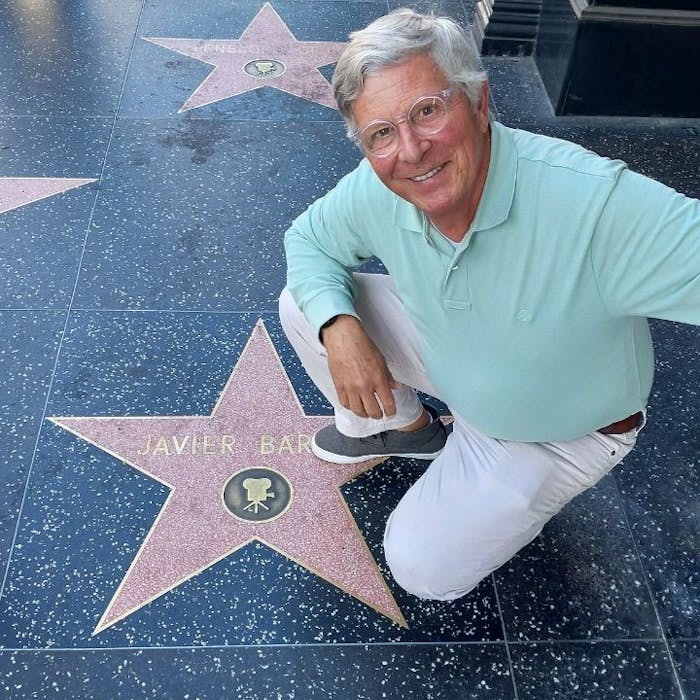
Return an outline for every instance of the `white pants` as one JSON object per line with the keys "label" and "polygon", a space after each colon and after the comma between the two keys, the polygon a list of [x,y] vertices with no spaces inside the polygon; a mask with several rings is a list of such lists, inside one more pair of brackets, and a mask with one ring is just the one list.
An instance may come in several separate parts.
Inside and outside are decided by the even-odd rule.
{"label": "white pants", "polygon": [[[595,432],[569,442],[529,443],[494,439],[478,431],[455,414],[454,428],[442,453],[406,493],[387,521],[384,540],[386,560],[397,583],[412,594],[423,598],[450,600],[464,595],[538,535],[542,528],[564,505],[602,478],[632,450],[641,427],[624,434],[610,435]],[[281,323],[308,374],[334,407],[337,428],[346,435],[361,436],[408,425],[421,415],[422,407],[414,388],[439,398],[425,373],[416,332],[406,314],[388,275],[357,274],[358,297],[354,305],[369,335],[383,353],[393,377],[404,385],[394,392],[398,411],[392,418],[374,419],[360,418],[339,404],[328,369],[325,349],[286,289],[280,299]]]}

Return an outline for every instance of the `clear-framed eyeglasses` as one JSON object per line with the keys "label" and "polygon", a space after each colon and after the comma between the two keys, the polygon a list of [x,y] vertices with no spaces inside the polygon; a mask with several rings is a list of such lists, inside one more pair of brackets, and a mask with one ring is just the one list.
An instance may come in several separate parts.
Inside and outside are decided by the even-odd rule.
{"label": "clear-framed eyeglasses", "polygon": [[374,120],[353,134],[352,138],[367,155],[377,158],[384,158],[393,155],[399,147],[400,140],[397,126],[403,122],[407,122],[416,135],[426,137],[437,133],[447,124],[448,108],[448,101],[456,92],[456,88],[450,87],[435,95],[419,97],[409,109],[405,117],[397,121],[385,120]]}

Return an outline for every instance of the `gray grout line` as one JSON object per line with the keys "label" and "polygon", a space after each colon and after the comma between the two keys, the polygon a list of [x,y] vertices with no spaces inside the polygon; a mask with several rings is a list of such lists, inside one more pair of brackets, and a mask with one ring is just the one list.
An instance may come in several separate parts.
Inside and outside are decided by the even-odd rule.
{"label": "gray grout line", "polygon": [[79,121],[92,119],[105,121],[114,120],[115,114],[100,115],[92,113],[83,115],[72,112],[70,113],[25,113],[21,114],[7,113],[0,113],[0,121],[7,119],[28,119],[26,118],[36,119],[74,121]]}
{"label": "gray grout line", "polygon": [[51,308],[29,307],[24,308],[18,307],[6,307],[4,308],[0,308],[0,312],[19,313],[23,312],[30,313],[44,313],[65,314],[67,309],[61,308],[57,309]]}
{"label": "gray grout line", "polygon": [[5,647],[0,648],[0,655],[4,653],[44,653],[49,652],[66,653],[130,651],[209,651],[233,649],[247,649],[264,650],[268,649],[347,648],[392,647],[473,647],[519,646],[536,645],[542,646],[573,645],[599,646],[605,644],[620,644],[624,645],[662,643],[660,639],[643,639],[573,640],[546,640],[531,642],[506,642],[500,640],[448,641],[427,641],[331,642],[248,644],[243,643],[233,644],[215,644],[210,646],[196,645],[132,646],[57,647],[39,647],[35,648]]}
{"label": "gray grout line", "polygon": [[660,637],[642,637],[638,638],[604,638],[582,639],[560,639],[538,640],[513,640],[509,641],[509,646],[548,645],[555,645],[559,644],[572,645],[587,645],[596,646],[606,644],[663,644],[664,640]]}
{"label": "gray grout line", "polygon": [[495,574],[491,573],[491,578],[499,616],[501,623],[504,643],[513,687],[515,700],[519,700],[519,696],[514,668],[510,651],[508,637],[499,594]]}
{"label": "gray grout line", "polygon": [[661,635],[661,640],[663,643],[671,666],[673,677],[679,693],[680,700],[686,700],[686,696],[682,684],[664,627],[657,604],[655,595],[650,582],[650,576],[644,561],[641,556],[633,528],[631,526],[628,513],[626,498],[619,486],[616,475],[613,473],[615,480],[615,485],[619,495],[624,519],[631,539],[635,555],[640,565],[646,589],[654,611]]}
{"label": "gray grout line", "polygon": [[143,646],[91,647],[64,647],[28,648],[0,648],[0,655],[4,652],[20,653],[45,652],[103,652],[126,651],[192,651],[243,650],[247,649],[258,650],[300,649],[347,648],[414,647],[472,647],[485,646],[494,647],[503,645],[503,640],[490,640],[492,641],[454,642],[445,641],[439,642],[398,642],[394,641],[382,642],[336,642],[322,643],[318,642],[302,643],[234,644],[205,646],[201,645]]}
{"label": "gray grout line", "polygon": [[288,124],[301,124],[306,125],[310,124],[337,125],[345,131],[343,119],[311,119],[307,117],[289,118],[284,119],[274,118],[238,118],[226,115],[216,116],[208,116],[193,114],[186,112],[181,115],[176,114],[160,115],[118,115],[117,120],[122,122],[131,121],[157,122],[170,121],[176,122],[185,121],[212,121],[225,124],[243,124],[258,123],[283,125]]}
{"label": "gray grout line", "polygon": [[[113,308],[79,307],[73,306],[70,312],[99,313],[152,313],[185,314],[252,315],[258,314],[273,315],[278,316],[278,308],[262,309],[227,310],[209,309],[189,309],[167,308],[125,309]],[[0,308],[0,313],[5,312],[17,313],[21,312],[38,313],[46,313],[65,314],[68,309],[36,308],[27,307],[23,308],[6,307],[8,308]]]}
{"label": "gray grout line", "polygon": [[103,121],[150,121],[157,122],[170,120],[175,122],[184,121],[212,121],[235,124],[252,123],[273,123],[280,124],[295,123],[330,124],[345,127],[342,118],[334,119],[312,119],[302,116],[295,118],[255,118],[251,117],[241,118],[226,114],[214,116],[206,116],[199,114],[185,113],[133,115],[116,113],[105,115],[88,114],[82,115],[73,113],[61,114],[0,114],[0,121],[15,119],[45,119],[71,121],[96,120]]}
{"label": "gray grout line", "polygon": [[158,309],[127,309],[105,308],[89,308],[73,307],[71,311],[76,311],[88,313],[156,313],[179,314],[200,314],[225,315],[229,314],[234,315],[253,315],[258,314],[273,315],[277,316],[278,312],[277,308],[271,309],[230,310],[188,309],[178,309],[174,308]]}

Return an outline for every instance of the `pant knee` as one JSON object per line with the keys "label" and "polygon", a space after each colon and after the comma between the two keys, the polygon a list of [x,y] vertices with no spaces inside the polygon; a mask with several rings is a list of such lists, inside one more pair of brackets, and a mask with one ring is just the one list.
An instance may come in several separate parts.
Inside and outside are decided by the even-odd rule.
{"label": "pant knee", "polygon": [[393,578],[400,587],[419,598],[444,601],[453,600],[466,594],[476,586],[483,576],[476,573],[472,576],[466,576],[449,551],[444,545],[433,546],[429,543],[417,541],[415,537],[389,524],[385,533],[384,544],[385,557]]}
{"label": "pant knee", "polygon": [[543,523],[533,520],[532,504],[518,493],[503,492],[499,505],[480,506],[475,501],[470,509],[470,517],[458,523],[431,517],[426,520],[433,526],[427,525],[425,517],[416,517],[417,513],[426,512],[414,503],[401,501],[388,520],[384,538],[384,550],[387,563],[396,582],[408,592],[421,598],[439,600],[453,600],[467,594],[535,537],[541,529]]}
{"label": "pant knee", "polygon": [[292,296],[291,292],[285,287],[280,295],[278,302],[278,307],[280,322],[283,329],[287,337],[297,353],[300,354],[303,348],[308,345],[318,350],[315,346],[318,341],[310,324]]}
{"label": "pant knee", "polygon": [[299,316],[303,314],[302,313],[297,305],[287,287],[285,287],[281,293],[278,302],[278,308],[280,320],[284,328],[297,324]]}

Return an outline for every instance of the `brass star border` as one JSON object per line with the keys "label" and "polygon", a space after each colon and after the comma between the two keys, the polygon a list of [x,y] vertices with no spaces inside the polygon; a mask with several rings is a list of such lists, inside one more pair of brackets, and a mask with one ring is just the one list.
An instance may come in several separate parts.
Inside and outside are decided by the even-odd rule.
{"label": "brass star border", "polygon": [[170,493],[93,633],[98,634],[251,542],[260,541],[403,627],[408,626],[341,493],[340,487],[384,461],[378,459],[351,465],[330,464],[317,459],[308,448],[311,434],[328,423],[328,417],[306,415],[262,321],[259,319],[210,416],[118,417],[50,417],[52,422],[170,488]]}

